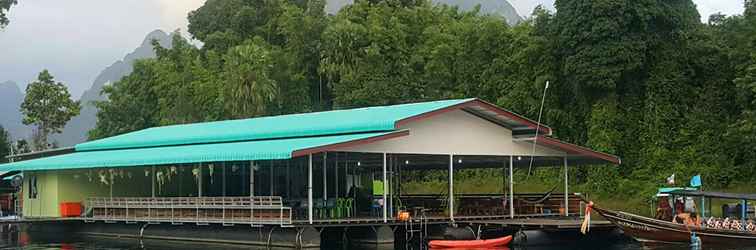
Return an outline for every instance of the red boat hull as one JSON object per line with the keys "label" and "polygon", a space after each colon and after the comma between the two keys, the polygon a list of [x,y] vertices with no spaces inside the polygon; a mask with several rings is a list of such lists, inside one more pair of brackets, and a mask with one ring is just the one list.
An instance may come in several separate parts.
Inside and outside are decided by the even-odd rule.
{"label": "red boat hull", "polygon": [[512,239],[512,235],[499,238],[482,240],[433,240],[429,242],[429,247],[434,248],[487,248],[505,246],[509,244]]}

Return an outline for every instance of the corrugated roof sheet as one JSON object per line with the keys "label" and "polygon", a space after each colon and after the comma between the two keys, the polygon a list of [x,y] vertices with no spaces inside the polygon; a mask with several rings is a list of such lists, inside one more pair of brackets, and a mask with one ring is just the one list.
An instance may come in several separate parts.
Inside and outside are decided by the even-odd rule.
{"label": "corrugated roof sheet", "polygon": [[347,142],[383,136],[396,132],[385,132],[381,133],[366,133],[343,135],[266,140],[205,144],[128,149],[78,152],[69,154],[31,160],[0,165],[0,171],[6,171],[17,170],[22,171],[72,169],[110,167],[123,167],[155,165],[210,162],[289,159],[295,151]]}
{"label": "corrugated roof sheet", "polygon": [[156,127],[107,138],[79,144],[75,146],[76,151],[85,151],[151,147],[239,141],[310,136],[317,136],[354,133],[389,131],[394,130],[397,121],[454,105],[470,101],[475,99],[458,99],[387,106],[383,106],[343,110],[276,116],[212,122]]}

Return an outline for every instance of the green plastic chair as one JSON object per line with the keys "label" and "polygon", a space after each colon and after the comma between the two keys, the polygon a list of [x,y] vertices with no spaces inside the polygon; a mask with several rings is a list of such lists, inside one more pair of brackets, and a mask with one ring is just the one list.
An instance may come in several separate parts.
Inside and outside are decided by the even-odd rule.
{"label": "green plastic chair", "polygon": [[344,198],[339,198],[336,200],[336,204],[335,211],[336,209],[335,216],[338,218],[342,218],[344,217],[345,207],[346,203]]}
{"label": "green plastic chair", "polygon": [[345,200],[346,216],[347,217],[351,218],[352,216],[352,212],[354,208],[354,200],[353,198],[349,198]]}

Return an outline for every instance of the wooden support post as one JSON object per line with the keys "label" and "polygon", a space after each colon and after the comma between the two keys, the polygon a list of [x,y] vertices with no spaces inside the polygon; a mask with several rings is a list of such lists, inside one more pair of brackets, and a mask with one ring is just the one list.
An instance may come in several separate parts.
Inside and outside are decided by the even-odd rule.
{"label": "wooden support post", "polygon": [[308,154],[308,216],[309,224],[313,224],[313,170],[313,158],[311,153],[309,156]]}
{"label": "wooden support post", "polygon": [[448,199],[449,199],[448,203],[449,217],[451,221],[454,221],[454,198],[453,177],[453,167],[454,163],[453,158],[453,154],[449,154],[449,164],[448,169],[449,173],[448,186],[449,190],[448,191]]}
{"label": "wooden support post", "polygon": [[326,166],[327,160],[327,152],[324,152],[323,155],[323,162],[322,166],[323,170],[323,199],[325,203],[327,200],[327,170]]}
{"label": "wooden support post", "polygon": [[383,222],[386,223],[387,221],[387,169],[387,154],[383,153],[383,182],[383,188],[382,192],[383,198],[383,204],[382,208],[383,218]]}
{"label": "wooden support post", "polygon": [[509,206],[510,218],[513,219],[514,217],[514,202],[513,181],[513,162],[514,156],[510,156],[509,167],[509,190],[510,194],[509,199]]}
{"label": "wooden support post", "polygon": [[338,159],[339,154],[337,153],[336,152],[335,163],[335,179],[334,177],[335,183],[335,198],[338,199],[339,197],[339,170],[338,172],[339,166],[339,157]]}
{"label": "wooden support post", "polygon": [[568,170],[567,157],[563,157],[564,165],[564,215],[567,216],[569,215],[569,203],[568,205],[569,200],[568,191]]}

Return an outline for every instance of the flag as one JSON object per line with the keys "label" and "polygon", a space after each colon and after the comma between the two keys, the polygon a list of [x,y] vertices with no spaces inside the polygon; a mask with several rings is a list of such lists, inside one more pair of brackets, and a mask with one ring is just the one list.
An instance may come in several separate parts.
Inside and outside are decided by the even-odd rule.
{"label": "flag", "polygon": [[674,185],[675,183],[675,174],[672,174],[672,175],[666,178],[667,184],[670,185]]}
{"label": "flag", "polygon": [[700,174],[692,177],[690,181],[690,186],[693,187],[700,187],[702,185],[701,176]]}

